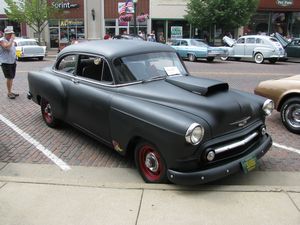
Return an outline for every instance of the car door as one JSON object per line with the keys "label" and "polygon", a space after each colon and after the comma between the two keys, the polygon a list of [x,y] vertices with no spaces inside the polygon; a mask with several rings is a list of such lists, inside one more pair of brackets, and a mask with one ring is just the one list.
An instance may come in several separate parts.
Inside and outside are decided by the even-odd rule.
{"label": "car door", "polygon": [[179,54],[182,55],[180,56],[184,58],[188,57],[189,48],[188,43],[186,40],[181,40],[180,42],[180,46],[178,48]]}
{"label": "car door", "polygon": [[237,57],[245,57],[245,38],[242,37],[238,39],[233,48],[234,48],[234,56]]}
{"label": "car door", "polygon": [[247,39],[246,37],[245,49],[244,51],[245,57],[252,57],[253,55],[254,47],[255,49],[256,45],[255,38],[253,37],[248,37]]}
{"label": "car door", "polygon": [[294,40],[289,44],[288,44],[286,48],[287,56],[288,57],[295,57],[300,58],[300,40]]}
{"label": "car door", "polygon": [[70,85],[68,96],[68,119],[72,124],[91,135],[108,143],[110,143],[110,127],[109,123],[110,105],[114,91],[112,77],[106,60],[99,56],[86,55],[82,54],[78,58],[77,69],[72,80],[72,85]]}

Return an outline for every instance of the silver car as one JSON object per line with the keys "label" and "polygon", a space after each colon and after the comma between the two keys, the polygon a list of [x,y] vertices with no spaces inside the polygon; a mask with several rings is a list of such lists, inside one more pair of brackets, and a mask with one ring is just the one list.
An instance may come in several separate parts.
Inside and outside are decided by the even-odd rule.
{"label": "silver car", "polygon": [[285,51],[279,42],[274,38],[269,36],[263,35],[250,35],[241,37],[236,41],[226,36],[222,40],[228,45],[229,55],[228,57],[221,57],[222,60],[226,60],[229,58],[233,58],[239,60],[242,58],[253,58],[257,64],[263,63],[266,58],[272,65],[278,61],[276,60],[282,59],[286,57]]}

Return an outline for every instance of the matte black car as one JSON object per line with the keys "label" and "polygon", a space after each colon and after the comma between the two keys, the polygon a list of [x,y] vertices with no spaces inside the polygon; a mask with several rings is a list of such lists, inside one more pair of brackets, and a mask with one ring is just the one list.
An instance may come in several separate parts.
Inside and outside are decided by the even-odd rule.
{"label": "matte black car", "polygon": [[174,49],[169,46],[157,43],[133,41],[129,45],[127,40],[107,40],[105,41],[92,41],[66,47],[60,53],[53,67],[34,72],[28,73],[29,90],[28,97],[40,105],[43,119],[48,126],[55,127],[61,121],[66,122],[104,143],[122,155],[133,153],[136,165],[141,175],[146,182],[171,182],[179,184],[196,184],[209,182],[240,171],[248,172],[256,167],[257,159],[261,158],[268,150],[272,144],[271,136],[266,132],[265,117],[271,113],[274,106],[271,100],[258,96],[229,88],[228,84],[220,81],[191,76]]}

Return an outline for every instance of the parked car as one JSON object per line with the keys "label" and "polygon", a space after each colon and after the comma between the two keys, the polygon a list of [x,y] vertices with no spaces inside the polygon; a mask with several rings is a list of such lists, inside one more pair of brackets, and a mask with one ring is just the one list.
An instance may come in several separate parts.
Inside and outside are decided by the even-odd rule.
{"label": "parked car", "polygon": [[18,60],[21,60],[27,58],[38,58],[39,60],[43,60],[46,54],[46,46],[39,46],[36,40],[34,39],[21,38],[17,38],[13,41],[15,41],[16,49],[16,55]]}
{"label": "parked car", "polygon": [[200,58],[205,58],[208,62],[212,62],[215,58],[216,57],[227,57],[228,55],[228,51],[226,48],[222,47],[212,47],[201,41],[196,39],[175,39],[177,40],[172,40],[171,44],[170,44],[177,52],[182,58],[186,58],[193,62]]}
{"label": "parked car", "polygon": [[55,65],[39,71],[28,72],[29,89],[28,98],[40,105],[43,119],[48,126],[55,127],[62,121],[66,122],[104,143],[122,155],[133,153],[136,165],[141,175],[146,182],[165,182],[169,181],[178,184],[198,184],[212,181],[240,171],[242,167],[245,173],[255,168],[257,159],[261,158],[268,150],[272,144],[271,136],[266,132],[265,117],[271,114],[273,105],[271,100],[258,96],[229,88],[228,84],[224,82],[191,76],[173,48],[164,44],[139,41],[132,41],[129,45],[127,40],[102,40],[85,42],[66,47],[58,55]]}
{"label": "parked car", "polygon": [[270,63],[274,64],[278,60],[286,57],[286,53],[280,43],[273,37],[268,36],[264,35],[250,35],[241,37],[236,41],[226,36],[223,37],[223,41],[228,45],[229,53],[228,57],[222,57],[221,60],[226,60],[229,58],[233,58],[239,60],[242,58],[251,58],[255,60],[255,62],[259,64],[265,62],[263,61],[267,59]]}
{"label": "parked car", "polygon": [[145,41],[141,36],[132,34],[119,34],[121,35],[116,35],[111,38],[114,39],[121,39],[132,40]]}
{"label": "parked car", "polygon": [[278,33],[276,33],[272,35],[274,37],[279,41],[285,50],[287,54],[287,59],[295,59],[293,58],[299,59],[300,57],[300,38],[295,38],[290,41],[286,39],[281,35]]}
{"label": "parked car", "polygon": [[276,110],[281,113],[281,119],[286,128],[293,133],[300,134],[300,75],[298,75],[276,80],[269,80],[261,82],[255,89],[255,94],[263,96],[271,99],[274,101]]}

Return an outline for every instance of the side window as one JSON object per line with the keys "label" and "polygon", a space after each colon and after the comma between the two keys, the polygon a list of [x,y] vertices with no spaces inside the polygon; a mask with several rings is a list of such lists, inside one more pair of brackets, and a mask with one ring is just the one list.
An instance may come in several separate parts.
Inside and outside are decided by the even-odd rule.
{"label": "side window", "polygon": [[77,56],[75,55],[68,55],[61,60],[60,61],[56,67],[57,70],[60,71],[72,74],[74,74],[76,66]]}
{"label": "side window", "polygon": [[176,40],[173,40],[171,44],[173,46],[179,46],[180,45],[180,41]]}
{"label": "side window", "polygon": [[113,82],[113,78],[112,77],[111,72],[108,65],[106,61],[103,61],[103,68],[101,80],[103,82],[109,82],[109,83]]}
{"label": "side window", "polygon": [[246,41],[246,43],[250,44],[254,44],[255,42],[255,38],[247,38]]}
{"label": "side window", "polygon": [[181,46],[188,46],[188,45],[187,41],[181,41]]}
{"label": "side window", "polygon": [[82,77],[99,81],[101,80],[101,76],[102,72],[103,61],[101,57],[92,56],[86,55],[80,55],[79,58],[77,70],[77,75],[81,77]]}
{"label": "side window", "polygon": [[242,38],[238,39],[237,43],[241,44],[245,43],[245,38]]}
{"label": "side window", "polygon": [[256,40],[257,45],[258,44],[263,44],[264,43],[262,39],[258,38]]}
{"label": "side window", "polygon": [[111,72],[107,63],[104,59],[98,56],[80,55],[79,58],[77,70],[77,76],[82,77],[90,79],[101,82],[108,82],[112,85],[113,79],[111,73]]}

